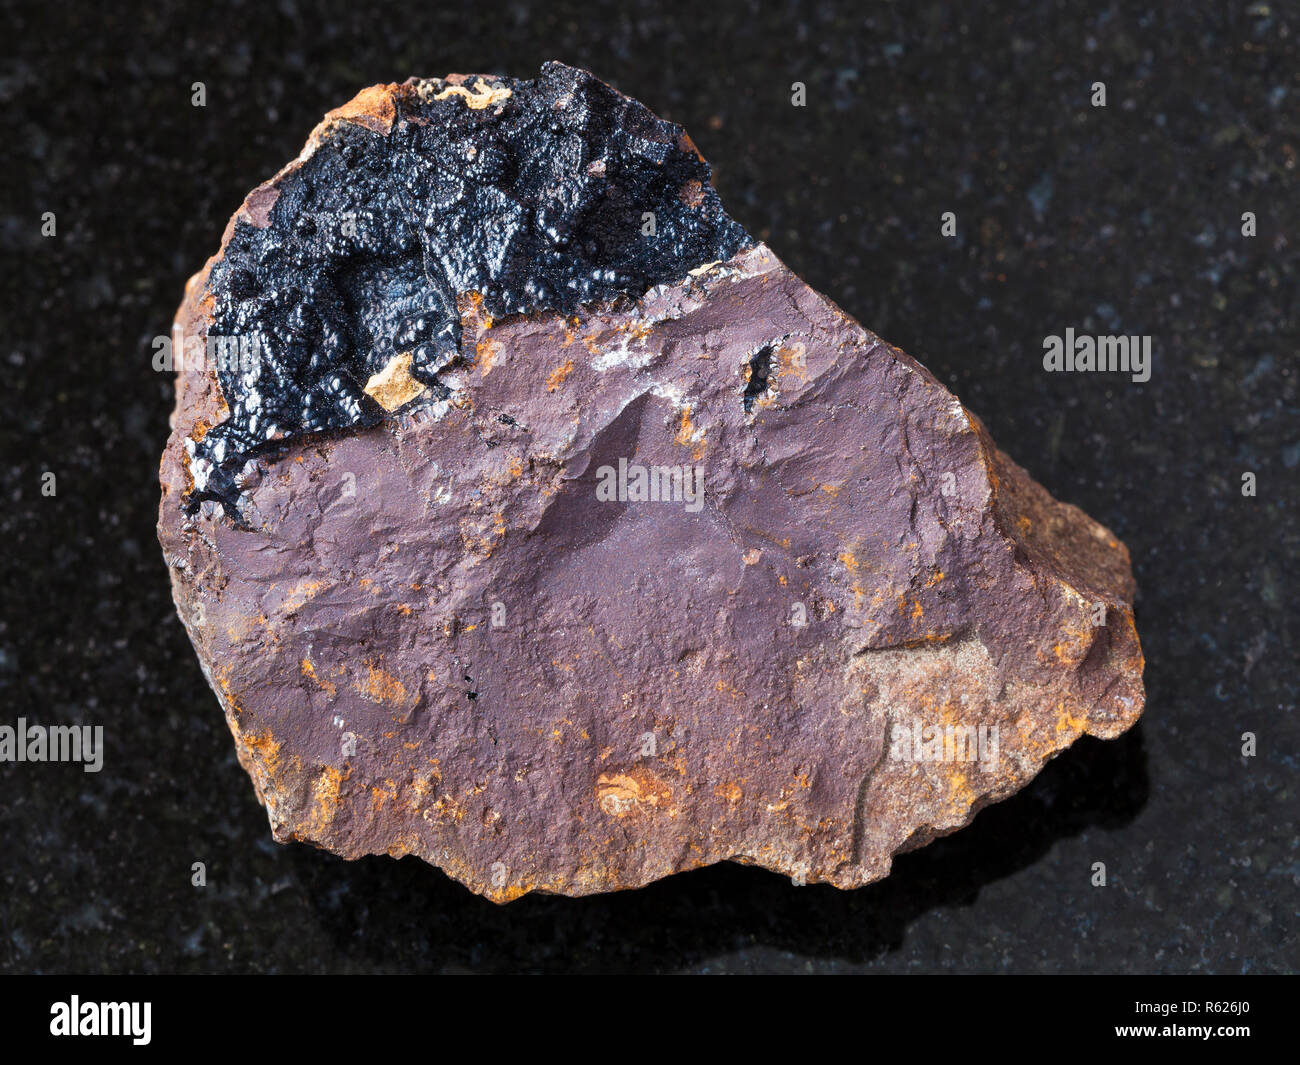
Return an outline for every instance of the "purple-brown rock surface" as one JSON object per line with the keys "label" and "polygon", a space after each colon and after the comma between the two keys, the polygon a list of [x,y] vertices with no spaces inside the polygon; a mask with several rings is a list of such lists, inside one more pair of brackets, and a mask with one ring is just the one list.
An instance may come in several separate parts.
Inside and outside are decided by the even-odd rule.
{"label": "purple-brown rock surface", "polygon": [[[1081,734],[1112,738],[1135,723],[1144,701],[1128,551],[1107,529],[1050,495],[995,446],[982,424],[918,363],[864,329],[726,217],[689,138],[583,72],[549,63],[535,81],[458,77],[373,87],[325,119],[298,160],[247,197],[215,257],[190,282],[175,327],[177,407],[162,463],[159,531],[177,605],[277,839],[306,841],[344,856],[415,854],[496,902],[536,891],[578,895],[633,887],[727,859],[849,889],[887,876],[894,855],[964,826],[981,807],[1012,794]],[[248,356],[232,365],[192,358],[201,352]]]}

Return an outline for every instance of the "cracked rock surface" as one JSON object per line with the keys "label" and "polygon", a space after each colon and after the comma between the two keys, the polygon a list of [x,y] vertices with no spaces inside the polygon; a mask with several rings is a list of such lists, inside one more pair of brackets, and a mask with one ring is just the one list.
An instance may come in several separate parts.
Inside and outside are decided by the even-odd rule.
{"label": "cracked rock surface", "polygon": [[729,859],[848,889],[887,876],[893,855],[966,825],[979,808],[1012,794],[1081,734],[1112,738],[1135,723],[1144,701],[1128,551],[1108,530],[1039,487],[930,373],[815,293],[725,215],[689,138],[581,71],[550,63],[532,83],[474,76],[373,87],[325,119],[298,160],[247,197],[215,257],[190,281],[176,324],[186,338],[256,335],[260,357],[253,367],[181,369],[172,433],[162,460],[159,532],[177,605],[277,839],[307,841],[344,856],[416,854],[496,902],[537,890],[574,895],[636,887],[677,872]]}

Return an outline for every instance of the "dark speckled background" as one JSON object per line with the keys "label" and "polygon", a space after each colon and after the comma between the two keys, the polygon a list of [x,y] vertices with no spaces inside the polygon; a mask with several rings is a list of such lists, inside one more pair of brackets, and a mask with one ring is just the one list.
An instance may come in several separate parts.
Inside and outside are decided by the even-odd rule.
{"label": "dark speckled background", "polygon": [[[1283,0],[1122,3],[699,4],[363,4],[247,3],[184,14],[159,3],[5,3],[0,65],[0,247],[4,248],[0,333],[0,723],[103,723],[107,763],[97,776],[68,765],[0,765],[0,968],[9,971],[1217,971],[1295,971],[1300,961],[1296,619],[1300,230],[1300,10]],[[1129,543],[1138,575],[1149,706],[1141,725],[1119,742],[1081,741],[1014,799],[981,813],[969,829],[898,861],[890,880],[848,895],[737,867],[707,869],[634,893],[582,900],[531,898],[497,909],[413,859],[346,862],[301,846],[276,846],[174,611],[153,525],[171,382],[150,370],[151,338],[167,332],[185,280],[217,247],[224,223],[249,189],[295,155],[320,115],[370,83],[458,71],[531,76],[551,56],[587,67],[693,133],[732,214],[815,287],[928,366],[986,421],[998,442],[1059,497],[1079,504]],[[1156,356],[1151,382],[1043,373],[1042,338],[1072,325],[1078,332],[1151,334]],[[956,211],[960,237],[940,237],[939,215]],[[807,82],[809,106],[790,106],[791,82]],[[208,887],[190,886],[193,861],[208,863]],[[1107,863],[1109,887],[1089,886],[1094,861]],[[1106,82],[1109,107],[1088,105],[1095,80]],[[40,237],[43,211],[57,213],[58,237]],[[1258,757],[1239,756],[1245,730],[1258,734]],[[207,108],[190,106],[192,82],[207,83]],[[1245,210],[1258,213],[1258,237],[1240,235]],[[56,497],[39,493],[44,470],[58,474]],[[1258,474],[1258,497],[1239,493],[1246,470]]]}

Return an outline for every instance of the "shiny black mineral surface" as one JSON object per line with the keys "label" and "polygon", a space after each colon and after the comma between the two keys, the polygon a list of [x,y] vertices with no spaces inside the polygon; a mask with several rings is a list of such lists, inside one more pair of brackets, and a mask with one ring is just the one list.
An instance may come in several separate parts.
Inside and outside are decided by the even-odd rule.
{"label": "shiny black mineral surface", "polygon": [[345,432],[380,423],[386,412],[363,388],[397,355],[410,354],[410,376],[426,386],[426,398],[446,397],[448,388],[437,376],[461,357],[457,296],[476,291],[493,318],[546,310],[569,314],[585,303],[640,296],[654,284],[675,281],[702,263],[728,259],[753,241],[722,209],[708,168],[680,129],[581,70],[548,62],[535,80],[479,78],[463,87],[412,79],[395,98],[397,111],[387,134],[344,121],[335,124],[306,161],[284,173],[265,229],[240,221],[210,279],[214,303],[210,336],[232,338],[231,351],[251,352],[216,369],[230,415],[193,447],[188,510],[212,499],[240,522],[240,475],[247,460],[306,434]]}

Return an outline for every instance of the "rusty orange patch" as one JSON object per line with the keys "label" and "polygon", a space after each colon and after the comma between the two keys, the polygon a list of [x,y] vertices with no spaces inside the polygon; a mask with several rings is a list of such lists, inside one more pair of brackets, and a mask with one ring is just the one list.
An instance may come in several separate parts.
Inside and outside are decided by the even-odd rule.
{"label": "rusty orange patch", "polygon": [[366,661],[367,677],[364,682],[356,686],[356,690],[365,698],[378,703],[403,704],[407,698],[406,688],[399,679],[383,670],[371,661]]}
{"label": "rusty orange patch", "polygon": [[618,773],[603,773],[598,777],[595,790],[597,803],[602,811],[611,816],[622,817],[648,809],[673,814],[671,805],[673,794],[671,788],[651,771],[642,767],[635,767]]}
{"label": "rusty orange patch", "polygon": [[573,370],[575,364],[571,358],[550,373],[546,380],[547,392],[554,392],[560,386]]}
{"label": "rusty orange patch", "polygon": [[332,696],[337,694],[337,689],[335,685],[327,679],[323,679],[318,676],[313,664],[308,657],[304,657],[301,661],[301,670],[302,674],[310,679],[322,689],[326,691]]}
{"label": "rusty orange patch", "polygon": [[393,83],[367,87],[345,104],[326,113],[325,121],[341,120],[350,122],[384,135],[390,132],[396,114],[393,96],[401,87]]}

